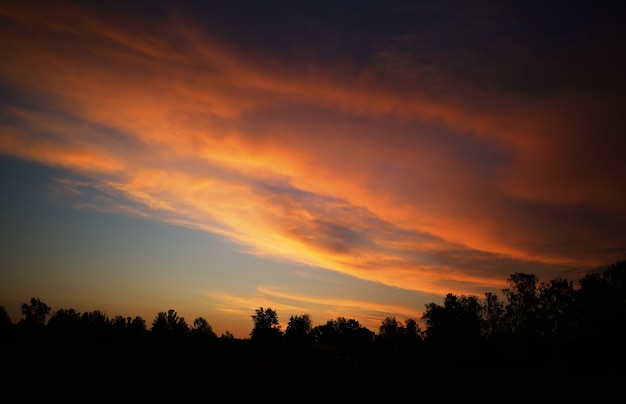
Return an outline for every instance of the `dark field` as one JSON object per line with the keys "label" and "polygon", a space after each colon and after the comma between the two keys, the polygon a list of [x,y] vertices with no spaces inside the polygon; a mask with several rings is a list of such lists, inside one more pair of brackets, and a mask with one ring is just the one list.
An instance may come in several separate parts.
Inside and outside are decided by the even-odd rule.
{"label": "dark field", "polygon": [[423,361],[418,357],[390,360],[383,358],[356,361],[331,357],[327,355],[309,355],[305,358],[283,354],[273,357],[240,349],[213,347],[194,351],[189,347],[158,347],[146,345],[135,349],[115,347],[79,347],[42,345],[38,346],[17,342],[10,346],[4,345],[3,383],[5,394],[10,391],[16,394],[15,402],[61,401],[66,402],[245,402],[269,403],[388,402],[455,402],[466,400],[488,402],[578,402],[590,400],[595,403],[612,402],[624,394],[624,379],[621,370],[604,368],[583,363],[566,367],[559,366],[535,368],[527,364],[517,367],[501,363],[474,365],[451,364],[431,358]]}

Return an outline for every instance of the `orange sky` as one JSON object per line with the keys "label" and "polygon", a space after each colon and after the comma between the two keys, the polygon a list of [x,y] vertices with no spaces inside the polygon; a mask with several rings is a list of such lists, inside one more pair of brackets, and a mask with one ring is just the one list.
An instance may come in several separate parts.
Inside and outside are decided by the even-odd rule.
{"label": "orange sky", "polygon": [[[612,42],[583,48],[596,62],[583,58],[572,44],[544,54],[522,35],[486,37],[488,29],[501,30],[504,24],[488,13],[472,15],[457,27],[458,14],[425,31],[392,32],[367,38],[367,53],[330,42],[334,31],[324,24],[305,26],[306,31],[270,47],[267,41],[203,22],[202,15],[180,7],[142,13],[120,6],[119,10],[43,2],[37,6],[16,4],[0,6],[1,83],[8,95],[2,103],[1,153],[65,170],[66,176],[55,181],[56,191],[70,196],[78,208],[129,214],[221,235],[251,254],[320,267],[389,286],[431,293],[475,293],[502,287],[507,276],[522,267],[543,277],[573,276],[623,258],[626,239],[626,193],[621,156],[626,145],[620,126],[623,108],[619,97],[623,82],[601,58]],[[111,198],[91,199],[91,190]],[[265,286],[265,295],[285,293]],[[603,35],[589,29],[579,35]]]}

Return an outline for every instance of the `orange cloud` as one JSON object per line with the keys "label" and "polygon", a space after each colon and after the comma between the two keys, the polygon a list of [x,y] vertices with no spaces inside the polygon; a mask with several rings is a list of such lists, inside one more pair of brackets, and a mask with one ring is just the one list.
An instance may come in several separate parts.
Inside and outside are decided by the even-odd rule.
{"label": "orange cloud", "polygon": [[[344,59],[322,67],[308,61],[267,58],[182,20],[182,14],[173,13],[151,25],[132,16],[91,14],[89,9],[63,9],[47,6],[39,13],[15,4],[0,12],[6,22],[0,44],[8,52],[0,71],[3,84],[42,101],[4,107],[3,114],[14,123],[2,126],[0,145],[4,153],[81,172],[92,189],[132,203],[137,211],[152,218],[214,232],[235,241],[256,254],[289,259],[404,288],[442,293],[453,291],[462,293],[500,286],[516,262],[523,262],[542,273],[599,264],[607,257],[577,249],[591,235],[603,234],[600,228],[568,222],[578,210],[564,215],[557,203],[592,204],[587,223],[612,211],[623,217],[624,194],[617,186],[616,177],[576,167],[586,144],[568,121],[570,111],[581,111],[584,101],[557,98],[521,107],[523,99],[491,91],[471,99],[453,93],[440,75],[422,67],[421,73],[437,78],[436,85],[390,75],[378,64],[361,66]],[[613,229],[601,242],[621,242],[619,229]],[[399,54],[392,49],[378,55],[388,62]],[[394,59],[398,70],[412,61]],[[564,156],[562,170],[553,160]],[[545,246],[556,238],[563,246]],[[120,203],[119,210],[129,211],[128,203]]]}
{"label": "orange cloud", "polygon": [[[113,173],[121,170],[124,166],[124,162],[119,161],[109,150],[102,150],[99,146],[80,139],[82,133],[86,128],[48,115],[11,108],[9,108],[4,112],[10,117],[19,121],[19,125],[3,125],[0,129],[0,149],[6,153],[46,164],[63,166],[72,170],[85,171],[100,173]],[[58,133],[63,135],[56,139],[46,136],[50,133]],[[73,137],[78,137],[74,142]]]}

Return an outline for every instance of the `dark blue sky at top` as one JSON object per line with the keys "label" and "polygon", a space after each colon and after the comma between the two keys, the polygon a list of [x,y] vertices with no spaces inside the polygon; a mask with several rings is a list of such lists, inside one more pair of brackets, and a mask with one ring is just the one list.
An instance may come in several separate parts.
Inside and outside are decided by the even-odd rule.
{"label": "dark blue sky at top", "polygon": [[[446,1],[314,1],[294,2],[218,1],[214,2],[192,2],[186,11],[201,21],[207,31],[217,32],[236,43],[248,43],[252,51],[273,52],[278,56],[288,57],[297,45],[316,45],[312,52],[321,59],[341,57],[344,53],[365,58],[373,53],[378,40],[383,37],[409,36],[415,45],[429,47],[428,51],[471,47],[485,50],[484,56],[509,51],[499,45],[522,45],[532,50],[538,61],[545,59],[552,62],[593,65],[594,61],[584,59],[595,56],[613,62],[624,61],[620,52],[611,53],[611,48],[620,45],[624,34],[622,21],[623,9],[608,2],[572,1],[528,1],[524,2],[506,1],[478,1],[468,2]],[[531,67],[534,60],[526,60]]]}

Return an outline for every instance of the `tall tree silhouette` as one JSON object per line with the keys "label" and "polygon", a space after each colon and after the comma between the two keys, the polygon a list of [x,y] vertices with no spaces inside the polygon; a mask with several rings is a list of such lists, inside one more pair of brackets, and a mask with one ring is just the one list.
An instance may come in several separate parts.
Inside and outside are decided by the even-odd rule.
{"label": "tall tree silhouette", "polygon": [[95,310],[93,311],[88,311],[81,314],[80,321],[81,325],[86,329],[98,334],[108,331],[112,329],[112,324],[110,319],[107,314],[99,310]]}
{"label": "tall tree silhouette", "polygon": [[234,340],[235,338],[233,334],[228,330],[226,330],[220,335],[220,339],[227,340]]}
{"label": "tall tree silhouette", "polygon": [[72,308],[68,309],[61,308],[53,312],[46,326],[57,336],[71,337],[79,335],[81,327],[81,313]]}
{"label": "tall tree silhouette", "polygon": [[405,344],[409,345],[417,344],[422,341],[422,331],[420,326],[416,320],[412,318],[405,319],[404,334],[404,340]]}
{"label": "tall tree silhouette", "polygon": [[579,323],[578,332],[582,354],[589,360],[597,361],[601,358],[606,358],[604,365],[616,366],[626,360],[626,347],[624,343],[626,336],[626,260],[610,265],[602,274],[593,273],[587,275],[579,281],[580,287],[576,293],[576,297],[579,310]]}
{"label": "tall tree silhouette", "polygon": [[179,317],[176,311],[171,309],[166,312],[159,312],[153,321],[151,331],[158,335],[171,334],[180,334],[189,331],[189,327],[184,318],[185,317]]}
{"label": "tall tree silhouette", "polygon": [[520,339],[529,340],[538,337],[538,312],[539,308],[538,285],[538,279],[536,275],[526,273],[516,272],[509,276],[507,280],[509,287],[502,290],[507,300],[505,309],[508,322],[507,326],[510,333]]}
{"label": "tall tree silhouette", "polygon": [[476,296],[457,296],[453,294],[447,294],[442,306],[432,303],[426,305],[426,309],[422,317],[428,327],[425,332],[431,353],[443,356],[447,361],[458,362],[476,361],[479,356],[482,337],[482,305],[480,299]]}
{"label": "tall tree silhouette", "polygon": [[0,327],[5,327],[9,325],[12,325],[12,321],[8,312],[4,306],[0,306]]}
{"label": "tall tree silhouette", "polygon": [[426,309],[422,317],[425,321],[427,325],[426,335],[431,339],[435,339],[452,343],[457,343],[463,341],[475,341],[480,337],[482,328],[482,307],[480,299],[476,296],[459,296],[452,294],[447,294],[444,299],[443,306],[433,303],[426,304]]}
{"label": "tall tree silhouette", "polygon": [[286,346],[289,350],[290,357],[293,359],[300,359],[312,352],[313,340],[311,333],[312,327],[313,329],[311,318],[309,314],[304,314],[300,315],[292,315],[289,320],[288,324],[285,331],[285,342]]}
{"label": "tall tree silhouette", "polygon": [[563,278],[558,277],[546,282],[542,282],[539,287],[538,295],[540,309],[539,318],[539,331],[542,337],[555,342],[562,343],[568,343],[575,334],[578,319],[575,301],[575,290],[573,286],[573,282]]}
{"label": "tall tree silhouette", "polygon": [[288,323],[285,333],[286,338],[290,341],[295,342],[307,342],[310,337],[310,333],[312,329],[312,323],[311,318],[309,314],[304,314],[300,315],[292,315]]}
{"label": "tall tree silhouette", "polygon": [[4,306],[0,306],[0,337],[8,337],[10,333],[11,333],[13,328],[13,324],[9,314]]}
{"label": "tall tree silhouette", "polygon": [[350,319],[340,316],[333,320],[329,320],[323,325],[319,325],[313,328],[311,332],[315,342],[322,345],[335,346],[337,354],[345,358],[356,358],[364,355],[366,350],[371,348],[374,339],[375,333],[360,324],[358,320],[354,319]]}
{"label": "tall tree silhouette", "polygon": [[191,331],[195,334],[200,335],[214,339],[217,338],[217,334],[213,330],[212,326],[208,322],[207,320],[202,317],[197,317],[199,318],[194,319],[193,324]]}
{"label": "tall tree silhouette", "polygon": [[125,317],[120,315],[116,315],[111,321],[112,328],[119,334],[122,334],[128,336],[137,336],[141,335],[147,331],[145,320],[139,316],[133,317]]}
{"label": "tall tree silhouette", "polygon": [[265,343],[270,342],[277,342],[282,335],[281,327],[278,318],[277,312],[268,307],[268,308],[259,307],[251,317],[253,324],[253,328],[250,334],[251,340],[255,342],[261,342]]}
{"label": "tall tree silhouette", "polygon": [[20,323],[27,326],[42,327],[46,324],[46,319],[51,310],[51,308],[37,297],[38,298],[30,298],[30,303],[23,303],[21,306],[21,311],[24,316]]}
{"label": "tall tree silhouette", "polygon": [[403,339],[405,333],[405,329],[402,323],[397,320],[395,316],[388,316],[382,320],[381,324],[379,327],[378,340],[384,344],[389,347],[398,347]]}
{"label": "tall tree silhouette", "polygon": [[481,331],[482,335],[485,340],[494,342],[501,341],[505,334],[506,318],[504,304],[494,292],[487,292],[482,303],[482,322]]}

